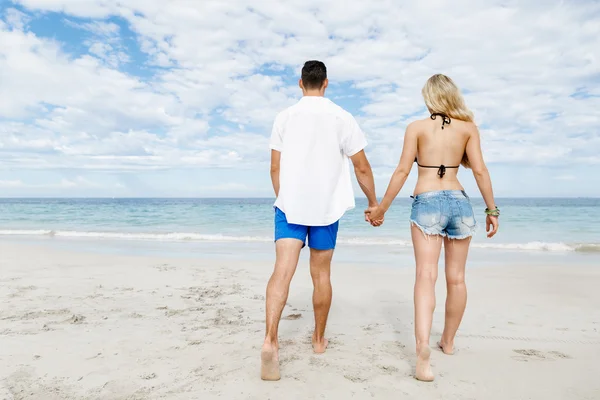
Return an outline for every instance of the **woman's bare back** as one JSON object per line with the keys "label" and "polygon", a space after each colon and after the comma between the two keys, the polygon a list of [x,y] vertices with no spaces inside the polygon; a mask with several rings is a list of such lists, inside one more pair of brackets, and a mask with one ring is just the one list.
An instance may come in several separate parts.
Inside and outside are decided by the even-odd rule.
{"label": "woman's bare back", "polygon": [[438,117],[434,120],[429,118],[413,122],[414,127],[417,132],[417,146],[418,178],[414,194],[442,190],[464,190],[458,179],[457,175],[459,167],[465,153],[467,143],[471,135],[474,123],[452,119],[450,123],[442,124],[442,118]]}

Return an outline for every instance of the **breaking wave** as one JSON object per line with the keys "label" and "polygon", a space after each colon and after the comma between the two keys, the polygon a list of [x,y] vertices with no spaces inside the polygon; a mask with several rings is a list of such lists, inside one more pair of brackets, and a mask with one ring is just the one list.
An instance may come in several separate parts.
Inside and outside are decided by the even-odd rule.
{"label": "breaking wave", "polygon": [[[35,236],[100,239],[127,240],[162,241],[236,242],[272,242],[273,238],[266,236],[239,236],[216,234],[206,234],[187,232],[154,233],[136,232],[117,232],[50,230],[15,230],[5,229],[0,231],[0,235],[11,236]],[[520,251],[570,252],[580,252],[593,253],[600,252],[600,243],[577,243],[528,242],[524,243],[472,243],[473,248]],[[348,238],[340,237],[338,243],[347,245],[360,246],[372,245],[410,247],[412,242],[400,239],[378,238]]]}

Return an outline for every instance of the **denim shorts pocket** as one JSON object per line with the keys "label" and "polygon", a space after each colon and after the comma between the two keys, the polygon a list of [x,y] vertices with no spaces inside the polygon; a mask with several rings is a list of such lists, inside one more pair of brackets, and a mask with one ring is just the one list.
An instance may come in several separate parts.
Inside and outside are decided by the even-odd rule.
{"label": "denim shorts pocket", "polygon": [[464,201],[460,201],[459,204],[461,215],[461,223],[471,229],[476,226],[476,222],[472,205],[471,205],[470,201],[466,200]]}
{"label": "denim shorts pocket", "polygon": [[434,226],[439,225],[441,221],[441,211],[439,202],[435,201],[423,200],[418,199],[413,202],[411,213],[411,220],[415,222],[418,225],[424,228],[430,228]]}

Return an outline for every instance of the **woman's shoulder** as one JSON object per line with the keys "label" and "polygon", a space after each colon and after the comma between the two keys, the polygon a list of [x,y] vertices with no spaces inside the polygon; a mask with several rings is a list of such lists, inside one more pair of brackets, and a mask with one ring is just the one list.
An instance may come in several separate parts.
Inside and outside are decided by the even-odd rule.
{"label": "woman's shoulder", "polygon": [[476,124],[472,121],[467,121],[456,119],[452,119],[451,123],[461,131],[469,135],[479,132]]}
{"label": "woman's shoulder", "polygon": [[460,121],[466,131],[470,134],[479,133],[478,128],[474,121]]}
{"label": "woman's shoulder", "polygon": [[431,118],[427,117],[428,118],[423,118],[412,121],[409,125],[413,125],[413,124],[417,125],[421,125],[429,122],[430,120],[431,122]]}
{"label": "woman's shoulder", "polygon": [[428,118],[424,118],[422,119],[414,120],[407,125],[407,130],[417,130],[425,126],[431,120]]}

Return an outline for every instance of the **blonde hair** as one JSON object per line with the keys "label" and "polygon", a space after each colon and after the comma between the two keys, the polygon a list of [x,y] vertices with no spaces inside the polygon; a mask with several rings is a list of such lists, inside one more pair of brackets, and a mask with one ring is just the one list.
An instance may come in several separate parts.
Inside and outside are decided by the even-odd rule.
{"label": "blonde hair", "polygon": [[[471,110],[466,105],[463,97],[458,87],[451,78],[442,74],[436,74],[429,78],[422,90],[422,94],[426,105],[431,114],[437,113],[445,115],[452,119],[455,119],[467,122],[474,122],[474,116]],[[470,169],[470,164],[467,156],[465,152],[461,164],[465,167]]]}

